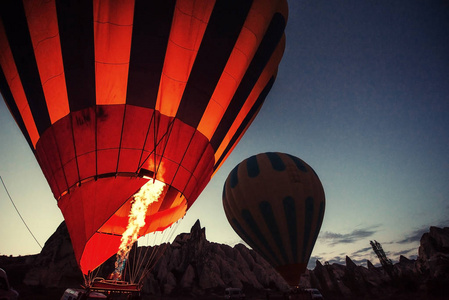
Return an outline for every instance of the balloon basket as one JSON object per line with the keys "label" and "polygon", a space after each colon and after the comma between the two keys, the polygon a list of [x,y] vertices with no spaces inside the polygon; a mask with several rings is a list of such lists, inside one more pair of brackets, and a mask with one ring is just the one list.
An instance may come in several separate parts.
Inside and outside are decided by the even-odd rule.
{"label": "balloon basket", "polygon": [[92,282],[88,289],[91,291],[99,292],[105,294],[126,294],[130,295],[135,296],[139,295],[142,287],[142,285],[135,283],[130,283],[125,281],[113,280],[108,280],[101,278],[95,278]]}

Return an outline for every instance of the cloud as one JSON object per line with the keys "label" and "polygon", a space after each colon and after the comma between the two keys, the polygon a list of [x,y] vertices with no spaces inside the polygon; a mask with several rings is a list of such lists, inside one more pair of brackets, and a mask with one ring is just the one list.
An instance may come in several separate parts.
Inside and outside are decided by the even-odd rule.
{"label": "cloud", "polygon": [[350,258],[356,265],[360,266],[361,265],[365,265],[366,267],[367,258],[361,258],[357,259],[357,258],[350,257]]}
{"label": "cloud", "polygon": [[346,263],[346,256],[344,257],[337,257],[339,256],[335,257],[327,261],[330,264],[332,264],[337,263],[335,264],[345,265]]}
{"label": "cloud", "polygon": [[372,226],[372,227],[353,230],[352,232],[348,233],[336,233],[327,231],[320,235],[320,239],[332,245],[343,244],[350,244],[362,239],[372,236],[372,235],[377,232],[376,228],[380,226]]}
{"label": "cloud", "polygon": [[[430,231],[430,227],[433,226],[441,228],[447,227],[449,224],[449,217],[445,216],[438,221],[432,224],[425,224],[421,226],[421,227],[409,232],[404,238],[395,243],[402,244],[415,243],[420,242],[421,238],[424,233],[428,233]],[[449,204],[446,209],[449,215]]]}
{"label": "cloud", "polygon": [[[449,226],[449,217],[448,217],[444,220],[442,219],[441,221],[436,224],[438,225],[433,225],[433,226],[441,228],[444,228]],[[430,226],[429,227],[430,229]]]}
{"label": "cloud", "polygon": [[[424,233],[428,233],[430,230],[431,225],[422,225],[422,227],[414,230],[412,231],[408,234],[402,239],[396,242],[396,243],[401,244],[413,243],[418,242],[420,241],[422,236]],[[441,228],[445,227],[449,223],[442,222],[440,223],[432,226],[440,227]]]}
{"label": "cloud", "polygon": [[[316,260],[318,260],[324,265],[325,263],[334,264],[346,265],[346,255],[357,265],[361,265],[366,266],[366,261],[371,258],[376,257],[371,247],[366,247],[351,253],[352,254],[344,253],[340,253],[333,256],[329,255],[329,253],[323,253],[319,255],[312,256],[309,261],[307,268],[310,269],[314,269],[316,265]],[[370,257],[370,253],[372,257]],[[376,263],[376,261],[373,262]]]}
{"label": "cloud", "polygon": [[323,261],[323,257],[317,256],[311,256],[308,262],[307,268],[310,269],[314,269],[316,265],[316,261],[319,260],[321,262]]}
{"label": "cloud", "polygon": [[401,256],[401,255],[405,257],[409,257],[416,256],[417,254],[417,248],[408,248],[410,249],[406,249],[394,252],[391,252],[391,256],[397,257]]}
{"label": "cloud", "polygon": [[354,256],[364,255],[372,251],[372,247],[367,247],[356,251],[351,254],[351,257]]}
{"label": "cloud", "polygon": [[397,241],[398,244],[406,244],[410,243],[419,242],[423,234],[429,231],[429,227],[425,226],[422,226],[424,227],[415,230],[406,235],[402,240]]}
{"label": "cloud", "polygon": [[342,255],[342,256],[337,255],[337,256],[329,258],[326,258],[322,256],[311,256],[308,263],[307,268],[310,269],[314,269],[316,266],[316,261],[318,260],[323,265],[326,263],[332,264],[337,263],[335,264],[345,265],[346,263],[346,255]]}

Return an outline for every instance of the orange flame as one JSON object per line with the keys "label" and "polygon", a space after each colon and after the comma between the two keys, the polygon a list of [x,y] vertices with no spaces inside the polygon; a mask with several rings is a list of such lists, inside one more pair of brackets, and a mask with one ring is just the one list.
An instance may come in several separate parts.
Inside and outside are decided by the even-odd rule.
{"label": "orange flame", "polygon": [[145,224],[145,219],[147,210],[150,204],[158,201],[167,185],[164,183],[153,178],[140,188],[139,192],[133,195],[133,200],[131,208],[127,227],[121,238],[121,243],[117,254],[117,258],[114,271],[111,275],[112,279],[117,280],[121,279],[123,269],[133,244],[137,241],[139,231]]}

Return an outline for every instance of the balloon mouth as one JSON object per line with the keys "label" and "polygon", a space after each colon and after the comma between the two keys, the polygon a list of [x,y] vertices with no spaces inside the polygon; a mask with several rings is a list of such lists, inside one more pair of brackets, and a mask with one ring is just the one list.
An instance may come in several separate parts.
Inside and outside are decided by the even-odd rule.
{"label": "balloon mouth", "polygon": [[275,268],[276,270],[284,279],[291,287],[298,286],[302,274],[305,272],[307,265],[306,263],[291,263],[293,264],[281,265],[283,266],[278,266]]}
{"label": "balloon mouth", "polygon": [[67,194],[72,192],[75,189],[91,181],[96,181],[100,179],[111,178],[123,177],[132,178],[136,178],[151,179],[155,179],[155,172],[142,168],[137,172],[115,172],[99,174],[95,176],[92,176],[79,181],[73,186],[66,190],[61,193],[57,200],[61,199],[61,198]]}
{"label": "balloon mouth", "polygon": [[79,181],[69,188],[61,193],[59,197],[57,197],[57,201],[58,201],[66,195],[71,193],[76,189],[87,183],[92,181],[96,181],[100,179],[112,178],[123,177],[131,178],[135,177],[136,178],[138,177],[146,179],[153,178],[151,177],[146,177],[146,175],[139,175],[139,173],[131,172],[116,172],[112,173],[105,173],[92,176],[85,178]]}
{"label": "balloon mouth", "polygon": [[142,170],[141,168],[137,175],[139,177],[141,177],[145,179],[154,179],[155,177],[155,172],[142,168]]}
{"label": "balloon mouth", "polygon": [[[116,254],[121,242],[122,236],[128,225],[129,215],[132,204],[132,197],[130,197],[107,220],[87,239],[79,261],[80,267],[83,273],[87,274],[89,270],[93,270],[111,256]],[[152,232],[162,231],[169,227],[185,215],[187,208],[187,202],[184,196],[177,189],[172,186],[168,186],[166,193],[159,199],[148,206],[145,217],[145,224],[138,230],[138,238]],[[144,175],[137,180],[153,180]],[[109,178],[109,180],[117,180],[118,179]],[[102,253],[99,254],[100,248]]]}
{"label": "balloon mouth", "polygon": [[[161,231],[168,227],[178,219],[175,220],[171,218],[167,219],[163,222],[159,219],[160,216],[166,214],[170,211],[174,212],[178,211],[177,215],[182,211],[182,216],[186,213],[187,200],[181,192],[174,187],[161,181],[163,183],[168,187],[160,198],[148,205],[148,209],[146,212],[146,223],[139,232],[139,237],[153,231]],[[126,228],[127,221],[131,210],[134,195],[129,197],[109,218],[97,231],[99,233],[117,235],[121,236]],[[152,182],[153,177],[148,177],[145,175],[138,177]],[[160,222],[153,222],[153,219],[156,219]],[[114,223],[114,227],[110,225]],[[147,170],[146,171],[153,173]]]}

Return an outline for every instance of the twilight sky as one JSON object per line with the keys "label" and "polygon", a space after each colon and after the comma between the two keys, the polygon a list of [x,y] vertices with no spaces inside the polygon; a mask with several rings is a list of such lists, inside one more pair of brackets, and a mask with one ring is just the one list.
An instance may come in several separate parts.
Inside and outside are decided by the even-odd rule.
{"label": "twilight sky", "polygon": [[[287,44],[276,82],[259,114],[237,147],[172,234],[187,232],[198,218],[205,228],[207,240],[233,245],[242,241],[230,226],[224,214],[221,197],[224,181],[234,166],[249,156],[268,151],[286,152],[304,160],[317,172],[324,186],[327,202],[323,225],[309,264],[310,269],[315,266],[315,260],[343,263],[347,254],[358,264],[365,265],[366,259],[379,263],[368,242],[375,239],[382,244],[389,258],[396,262],[401,254],[412,259],[417,255],[420,237],[431,226],[449,226],[449,7],[446,1],[420,1],[414,0],[392,1],[349,1],[289,0],[289,18],[286,31]],[[29,147],[8,111],[4,102],[0,100],[0,174],[19,211],[42,246],[63,219],[45,179]],[[18,216],[4,188],[0,184],[0,255],[22,255],[39,253],[40,249]]]}

